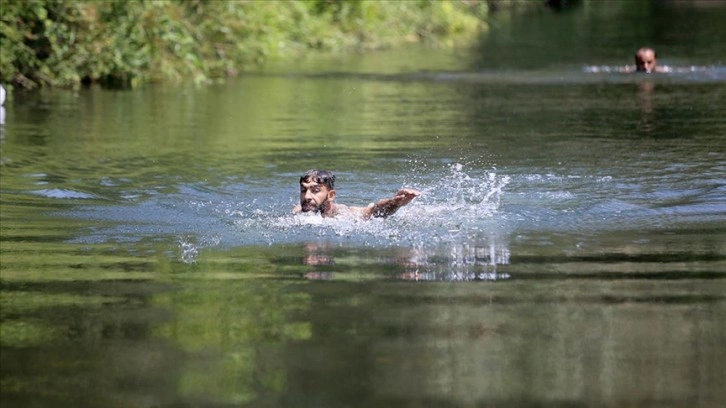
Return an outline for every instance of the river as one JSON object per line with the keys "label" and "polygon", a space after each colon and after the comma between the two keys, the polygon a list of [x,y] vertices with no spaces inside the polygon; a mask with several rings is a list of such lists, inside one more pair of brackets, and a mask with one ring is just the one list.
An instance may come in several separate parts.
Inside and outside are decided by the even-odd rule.
{"label": "river", "polygon": [[[491,406],[716,407],[726,399],[726,138],[726,3],[693,1],[585,2],[566,10],[499,14],[474,45],[450,47],[416,46],[358,54],[315,55],[205,86],[157,84],[127,92],[90,88],[19,93],[5,103],[0,134],[0,406],[5,407],[460,407]],[[390,195],[405,185],[423,194],[390,218],[366,221],[291,214],[298,197],[300,175],[313,167],[336,171],[337,202],[359,206]],[[629,74],[620,71],[640,45],[654,45],[668,74]]]}

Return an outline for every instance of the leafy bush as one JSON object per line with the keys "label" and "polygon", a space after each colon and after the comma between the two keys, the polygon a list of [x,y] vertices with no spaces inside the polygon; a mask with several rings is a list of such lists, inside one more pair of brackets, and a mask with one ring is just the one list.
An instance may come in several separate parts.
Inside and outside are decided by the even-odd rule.
{"label": "leafy bush", "polygon": [[131,87],[147,81],[192,79],[198,82],[229,75],[260,64],[271,58],[285,58],[310,49],[339,50],[350,48],[378,48],[408,41],[434,40],[460,33],[475,32],[482,26],[482,18],[486,13],[486,2],[482,0],[424,0],[402,1],[349,0],[254,1],[180,0],[109,0],[99,1],[49,0],[0,0],[0,82],[26,88],[41,86],[77,87],[84,82],[97,82],[114,87]]}

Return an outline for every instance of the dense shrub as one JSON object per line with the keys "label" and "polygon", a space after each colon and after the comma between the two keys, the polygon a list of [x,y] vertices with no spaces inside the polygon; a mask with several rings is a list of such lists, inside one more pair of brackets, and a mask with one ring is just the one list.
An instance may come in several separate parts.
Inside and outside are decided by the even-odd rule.
{"label": "dense shrub", "polygon": [[310,49],[374,48],[392,45],[399,42],[443,38],[459,33],[474,32],[482,26],[482,16],[486,15],[486,2],[477,0],[422,0],[400,1],[348,0],[252,1],[184,0],[114,0],[92,1],[56,0],[0,0],[0,82],[26,88],[41,86],[77,87],[84,82],[100,82],[108,86],[129,87],[147,81],[192,79],[198,82],[229,75],[272,58],[283,58]]}

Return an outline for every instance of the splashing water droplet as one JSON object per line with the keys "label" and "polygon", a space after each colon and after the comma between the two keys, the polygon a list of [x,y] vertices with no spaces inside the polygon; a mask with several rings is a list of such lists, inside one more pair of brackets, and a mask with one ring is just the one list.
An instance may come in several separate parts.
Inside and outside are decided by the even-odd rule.
{"label": "splashing water droplet", "polygon": [[195,243],[189,242],[184,238],[180,237],[179,243],[180,253],[180,257],[181,261],[187,264],[191,264],[196,262],[196,258],[199,251],[199,247]]}

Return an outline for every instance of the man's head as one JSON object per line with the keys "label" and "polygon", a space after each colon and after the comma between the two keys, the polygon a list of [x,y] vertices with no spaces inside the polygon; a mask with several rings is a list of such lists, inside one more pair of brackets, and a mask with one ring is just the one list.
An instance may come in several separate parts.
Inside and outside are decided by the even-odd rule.
{"label": "man's head", "polygon": [[638,50],[635,55],[635,60],[636,70],[639,72],[648,72],[646,73],[654,72],[656,67],[656,53],[652,48],[644,47]]}
{"label": "man's head", "polygon": [[335,176],[332,172],[321,170],[310,170],[300,177],[300,206],[302,212],[312,212],[325,213],[330,207],[335,198],[336,193],[334,188]]}

